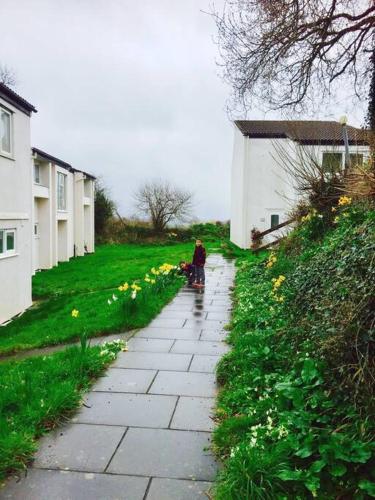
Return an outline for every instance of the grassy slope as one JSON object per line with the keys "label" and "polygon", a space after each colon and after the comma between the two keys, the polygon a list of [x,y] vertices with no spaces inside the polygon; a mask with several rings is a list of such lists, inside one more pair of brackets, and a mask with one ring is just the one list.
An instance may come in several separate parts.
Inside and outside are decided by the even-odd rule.
{"label": "grassy slope", "polygon": [[101,355],[100,347],[89,348],[83,351],[77,347],[70,348],[63,352],[43,357],[37,357],[17,362],[0,363],[0,479],[10,472],[23,469],[37,447],[35,440],[45,432],[58,425],[62,418],[71,415],[75,409],[79,406],[82,392],[88,389],[93,379],[98,377],[110,363],[118,349],[113,345],[107,354]]}
{"label": "grassy slope", "polygon": [[[143,308],[138,310],[136,315],[125,315],[118,303],[108,306],[107,301],[117,290],[118,285],[126,281],[141,279],[150,268],[168,262],[177,264],[179,260],[191,258],[193,245],[185,243],[165,246],[149,245],[105,245],[98,248],[95,254],[72,260],[48,271],[39,273],[34,277],[33,288],[35,295],[44,296],[44,300],[39,301],[19,318],[8,325],[0,329],[0,356],[22,350],[56,344],[77,339],[84,329],[89,336],[96,336],[102,333],[118,332],[147,325],[151,320],[175,294],[180,285],[177,283],[170,286],[160,294],[154,296],[144,304]],[[70,313],[74,307],[81,312],[78,320],[72,319]],[[208,249],[217,247],[219,245],[211,244]]]}
{"label": "grassy slope", "polygon": [[[214,434],[214,445],[225,465],[217,484],[216,495],[217,500],[293,498],[305,499],[368,498],[375,496],[374,457],[374,409],[371,403],[371,368],[361,356],[361,369],[355,366],[357,352],[371,350],[371,325],[375,324],[371,298],[375,281],[374,256],[374,212],[354,208],[347,211],[347,218],[341,217],[337,228],[329,230],[320,242],[314,237],[321,232],[319,218],[308,223],[286,242],[285,248],[277,254],[277,262],[269,268],[244,261],[239,266],[236,281],[236,302],[230,339],[234,349],[220,362],[217,378],[225,385],[219,397],[217,416],[220,424]],[[272,296],[273,280],[282,275],[286,277],[275,294],[284,300],[278,303]]]}

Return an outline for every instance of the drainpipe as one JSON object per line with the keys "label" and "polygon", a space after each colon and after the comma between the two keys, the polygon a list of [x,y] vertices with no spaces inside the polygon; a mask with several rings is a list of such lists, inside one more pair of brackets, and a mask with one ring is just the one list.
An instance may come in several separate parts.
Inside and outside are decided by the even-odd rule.
{"label": "drainpipe", "polygon": [[340,122],[342,126],[342,131],[343,139],[345,147],[344,166],[344,175],[345,177],[347,173],[351,166],[350,156],[349,149],[349,144],[347,126],[347,118],[348,117],[344,116],[340,118]]}

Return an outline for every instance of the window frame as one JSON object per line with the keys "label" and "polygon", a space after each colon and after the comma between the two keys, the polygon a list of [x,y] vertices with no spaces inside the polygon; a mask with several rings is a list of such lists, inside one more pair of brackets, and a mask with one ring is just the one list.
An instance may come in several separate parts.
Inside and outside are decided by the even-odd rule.
{"label": "window frame", "polygon": [[2,128],[2,115],[3,113],[8,115],[9,117],[9,141],[10,151],[3,150],[2,144],[2,140],[1,129],[0,132],[0,155],[11,158],[13,157],[13,112],[1,105],[0,106],[0,125]]}
{"label": "window frame", "polygon": [[[41,165],[38,163],[34,163],[34,182],[35,184],[40,185],[41,183]],[[36,172],[38,172],[38,176],[36,176]]]}
{"label": "window frame", "polygon": [[[325,174],[335,174],[343,170],[344,166],[345,157],[345,153],[342,151],[331,151],[327,150],[322,152],[322,158],[321,165],[323,170]],[[324,167],[324,156],[326,155],[340,155],[341,157],[340,165],[337,170],[332,168],[328,169],[327,167]]]}
{"label": "window frame", "polygon": [[[364,153],[362,152],[350,152],[349,155],[351,166],[355,165],[356,166],[362,166],[365,160]],[[355,162],[355,158],[357,158],[358,157],[362,158],[361,159],[359,163]]]}
{"label": "window frame", "polygon": [[[3,249],[2,253],[0,250],[0,259],[3,258],[12,256],[17,254],[17,229],[15,228],[0,228],[0,233],[3,233],[3,239],[2,237],[3,245]],[[14,242],[13,249],[8,249],[8,235],[10,234],[13,233],[13,240]]]}
{"label": "window frame", "polygon": [[[57,187],[57,210],[60,211],[67,211],[67,174],[65,174],[59,171],[57,171],[57,181],[56,179]],[[60,205],[61,198],[60,197],[60,186],[59,179],[63,179],[64,180],[63,185],[63,205]]]}

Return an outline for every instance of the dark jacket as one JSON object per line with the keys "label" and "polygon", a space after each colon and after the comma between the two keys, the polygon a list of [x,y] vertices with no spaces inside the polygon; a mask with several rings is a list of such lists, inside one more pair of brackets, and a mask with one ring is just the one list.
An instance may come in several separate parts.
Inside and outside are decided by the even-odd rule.
{"label": "dark jacket", "polygon": [[199,267],[203,267],[205,265],[206,257],[206,251],[204,247],[202,246],[196,246],[195,249],[192,264]]}

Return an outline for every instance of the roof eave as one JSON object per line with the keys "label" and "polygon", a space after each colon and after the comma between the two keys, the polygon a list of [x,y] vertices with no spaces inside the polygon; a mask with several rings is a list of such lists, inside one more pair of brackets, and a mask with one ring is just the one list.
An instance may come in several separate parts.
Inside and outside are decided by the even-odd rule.
{"label": "roof eave", "polygon": [[43,159],[44,159],[65,169],[73,173],[78,172],[83,174],[87,177],[91,178],[92,180],[96,180],[96,177],[88,173],[81,170],[75,168],[71,165],[35,147],[32,147],[32,152]]}
{"label": "roof eave", "polygon": [[0,98],[10,104],[24,113],[30,117],[32,112],[36,113],[37,109],[30,103],[17,94],[5,85],[0,83]]}

